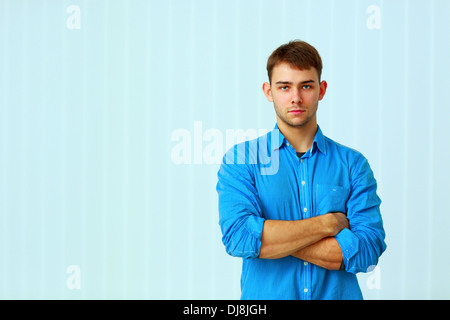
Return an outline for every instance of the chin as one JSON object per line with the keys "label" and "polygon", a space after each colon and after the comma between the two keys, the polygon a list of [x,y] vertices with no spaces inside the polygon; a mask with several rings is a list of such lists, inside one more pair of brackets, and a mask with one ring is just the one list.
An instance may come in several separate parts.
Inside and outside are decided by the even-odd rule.
{"label": "chin", "polygon": [[291,127],[302,127],[306,125],[306,123],[302,122],[288,121],[287,122],[283,122],[286,124]]}

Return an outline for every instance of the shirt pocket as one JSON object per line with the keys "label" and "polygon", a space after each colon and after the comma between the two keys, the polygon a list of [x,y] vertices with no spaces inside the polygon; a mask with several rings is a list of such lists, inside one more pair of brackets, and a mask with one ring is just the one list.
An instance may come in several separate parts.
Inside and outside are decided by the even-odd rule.
{"label": "shirt pocket", "polygon": [[322,215],[331,212],[341,212],[346,213],[346,204],[349,196],[350,190],[344,187],[334,185],[316,184],[316,215]]}

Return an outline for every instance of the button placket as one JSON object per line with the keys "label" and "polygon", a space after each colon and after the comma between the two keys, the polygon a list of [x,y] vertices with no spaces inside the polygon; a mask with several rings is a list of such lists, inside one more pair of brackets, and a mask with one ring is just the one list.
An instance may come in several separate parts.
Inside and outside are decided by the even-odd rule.
{"label": "button placket", "polygon": [[[301,197],[301,207],[303,220],[311,217],[310,206],[311,208],[310,197],[310,193],[308,187],[310,183],[307,183],[308,179],[308,161],[305,161],[309,158],[300,158],[299,161],[299,174],[300,181],[299,185]],[[310,299],[311,297],[310,289],[311,283],[311,276],[312,268],[311,264],[306,261],[303,262],[302,282],[301,287],[303,287],[304,299]]]}

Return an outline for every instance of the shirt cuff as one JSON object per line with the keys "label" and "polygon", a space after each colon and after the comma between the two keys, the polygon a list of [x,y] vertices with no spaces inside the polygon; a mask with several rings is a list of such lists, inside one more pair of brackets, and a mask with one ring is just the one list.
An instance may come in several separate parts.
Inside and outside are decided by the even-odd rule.
{"label": "shirt cuff", "polygon": [[260,249],[261,247],[261,239],[262,235],[263,227],[265,220],[264,218],[257,216],[250,216],[247,221],[246,226],[246,228],[254,240],[254,245],[253,243],[254,249],[255,249],[253,258],[255,258],[259,256]]}
{"label": "shirt cuff", "polygon": [[358,252],[359,248],[359,238],[348,229],[346,228],[342,230],[335,236],[335,237],[342,251],[344,264],[345,264],[347,270],[349,267],[349,260]]}

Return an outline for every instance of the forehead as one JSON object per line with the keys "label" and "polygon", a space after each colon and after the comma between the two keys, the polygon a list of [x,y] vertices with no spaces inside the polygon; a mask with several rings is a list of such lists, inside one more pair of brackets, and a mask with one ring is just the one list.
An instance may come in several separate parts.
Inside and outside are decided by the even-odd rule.
{"label": "forehead", "polygon": [[300,69],[285,62],[283,62],[274,66],[272,73],[272,77],[271,81],[274,82],[281,81],[298,82],[302,82],[308,80],[313,80],[319,82],[317,70],[313,67],[306,69]]}

